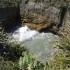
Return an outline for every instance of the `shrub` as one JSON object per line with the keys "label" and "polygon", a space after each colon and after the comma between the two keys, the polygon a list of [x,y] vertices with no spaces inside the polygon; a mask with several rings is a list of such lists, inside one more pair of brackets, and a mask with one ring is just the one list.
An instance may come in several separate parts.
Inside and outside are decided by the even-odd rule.
{"label": "shrub", "polygon": [[70,69],[70,32],[69,34],[67,33],[65,34],[61,32],[62,34],[62,36],[61,36],[59,41],[55,43],[56,45],[59,49],[58,50],[54,55],[55,58],[58,62],[59,60],[60,67],[61,65],[63,69],[64,68],[66,70],[66,69]]}
{"label": "shrub", "polygon": [[70,70],[70,34],[66,34],[62,33],[62,36],[61,36],[59,41],[57,42],[55,42],[55,44],[58,48],[58,49],[53,56],[53,60],[48,60],[44,63],[41,62],[37,60],[35,59],[37,58],[33,57],[34,56],[27,53],[25,53],[23,57],[20,57],[19,63],[19,67],[23,70]]}
{"label": "shrub", "polygon": [[15,63],[11,61],[6,61],[2,60],[1,62],[0,60],[0,70],[19,70],[18,63]]}
{"label": "shrub", "polygon": [[37,61],[34,55],[31,55],[26,52],[24,53],[24,57],[20,57],[19,63],[19,67],[23,70],[43,70],[44,68],[44,64],[39,61]]}
{"label": "shrub", "polygon": [[0,55],[4,57],[5,61],[7,59],[15,61],[16,60],[20,58],[21,55],[22,57],[22,52],[24,51],[28,51],[24,46],[20,46],[22,45],[16,42],[10,43],[8,43],[8,38],[9,34],[2,32],[0,34]]}
{"label": "shrub", "polygon": [[8,43],[8,35],[10,34],[8,34],[3,31],[1,31],[0,34],[0,70],[19,70],[18,61],[20,57],[21,55],[22,57],[22,52],[28,51],[27,52],[29,51],[23,46],[20,46],[22,45],[14,42],[15,43]]}

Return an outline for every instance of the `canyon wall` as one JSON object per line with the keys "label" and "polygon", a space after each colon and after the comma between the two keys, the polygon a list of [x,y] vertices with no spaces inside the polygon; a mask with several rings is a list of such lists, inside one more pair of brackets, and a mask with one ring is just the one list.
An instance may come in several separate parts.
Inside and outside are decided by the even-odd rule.
{"label": "canyon wall", "polygon": [[[8,29],[18,24],[19,20],[22,21],[22,26],[25,25],[27,25],[29,28],[34,29],[40,32],[45,31],[52,31],[56,33],[59,33],[60,31],[65,32],[70,29],[68,28],[70,24],[70,1],[68,0],[57,0],[59,1],[53,0],[33,0],[32,2],[29,0],[23,0],[23,2],[24,3],[20,4],[20,8],[17,4],[17,6],[5,7],[0,7],[0,26],[2,26],[6,29]],[[21,15],[21,20],[19,19],[20,17]]]}
{"label": "canyon wall", "polygon": [[50,0],[47,4],[45,1],[40,3],[39,1],[39,3],[31,2],[30,2],[27,4],[20,6],[20,12],[22,20],[22,25],[26,25],[25,24],[30,28],[32,29],[36,29],[36,30],[41,32],[42,31],[49,31],[47,30],[52,31],[56,33],[57,33],[61,34],[59,33],[60,31],[65,32],[67,30],[68,26],[69,24],[70,26],[70,12],[69,14],[70,10],[69,8],[70,4],[70,1],[66,0],[68,1],[61,0],[63,1],[59,1],[59,0],[56,2],[56,0]]}
{"label": "canyon wall", "polygon": [[10,6],[6,7],[0,7],[0,26],[4,28],[4,29],[8,29],[13,27],[13,26],[17,25],[19,20],[20,14],[20,9],[18,5],[14,6]]}

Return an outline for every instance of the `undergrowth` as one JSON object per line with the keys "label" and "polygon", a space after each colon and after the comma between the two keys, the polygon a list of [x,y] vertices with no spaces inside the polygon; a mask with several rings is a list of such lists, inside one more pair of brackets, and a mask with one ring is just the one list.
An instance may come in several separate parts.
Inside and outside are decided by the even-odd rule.
{"label": "undergrowth", "polygon": [[53,56],[53,59],[51,60],[47,60],[43,63],[44,62],[39,61],[36,59],[36,55],[32,54],[29,54],[28,50],[24,46],[20,46],[22,45],[17,43],[17,42],[12,43],[8,43],[8,35],[10,34],[4,33],[2,30],[0,33],[0,70],[70,70],[70,34],[68,34],[64,35],[64,34],[61,36],[59,41],[54,43],[58,48],[58,49]]}

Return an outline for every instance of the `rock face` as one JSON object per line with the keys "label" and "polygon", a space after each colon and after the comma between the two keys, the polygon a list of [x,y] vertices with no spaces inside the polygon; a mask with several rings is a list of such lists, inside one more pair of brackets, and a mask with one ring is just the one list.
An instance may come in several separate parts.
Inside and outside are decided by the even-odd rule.
{"label": "rock face", "polygon": [[65,17],[63,21],[62,26],[60,29],[62,31],[69,33],[70,31],[70,10],[67,10]]}
{"label": "rock face", "polygon": [[18,20],[20,16],[20,10],[19,6],[12,6],[14,7],[10,6],[12,7],[4,7],[6,8],[1,7],[0,10],[0,26],[5,27],[3,28],[7,29],[11,28],[19,23],[16,23],[20,20]]}
{"label": "rock face", "polygon": [[[48,30],[56,32],[54,33],[58,33],[61,34],[59,33],[60,31],[65,32],[68,28],[69,30],[68,25],[70,25],[70,11],[69,7],[70,5],[70,1],[69,0],[63,1],[65,0],[55,2],[57,1],[55,0],[41,0],[43,1],[39,0],[33,0],[36,2],[34,3],[28,3],[28,6],[27,4],[23,10],[22,8],[24,7],[22,7],[20,13],[21,11],[22,21],[22,25],[26,25],[25,24],[32,29],[36,29],[38,31],[48,31]],[[38,4],[37,2],[39,1],[42,2]]]}
{"label": "rock face", "polygon": [[68,27],[70,24],[70,10],[68,10],[66,16],[65,21],[64,19],[65,23],[63,24],[65,30],[67,30],[65,28],[69,28]]}
{"label": "rock face", "polygon": [[22,16],[23,14],[22,19],[22,25],[27,25],[29,28],[34,29],[38,31],[41,31],[46,30],[44,31],[52,30],[57,31],[58,30],[57,27],[60,22],[60,10],[54,7],[51,7],[46,5],[33,3],[29,3],[29,5],[24,9],[24,13],[21,8],[21,12],[20,10],[21,14]]}
{"label": "rock face", "polygon": [[46,31],[50,30],[48,31],[53,31],[57,33],[61,30],[61,31],[66,32],[68,28],[69,31],[68,25],[70,25],[70,1],[68,0],[58,0],[56,3],[56,0],[32,0],[35,2],[31,2],[28,0],[22,0],[23,4],[23,6],[22,4],[19,9],[19,6],[10,7],[2,8],[4,7],[0,8],[0,25],[1,25],[7,29],[13,27],[17,23],[20,16],[21,14],[21,17],[22,25],[26,25],[32,29],[34,29],[41,32],[42,31]]}

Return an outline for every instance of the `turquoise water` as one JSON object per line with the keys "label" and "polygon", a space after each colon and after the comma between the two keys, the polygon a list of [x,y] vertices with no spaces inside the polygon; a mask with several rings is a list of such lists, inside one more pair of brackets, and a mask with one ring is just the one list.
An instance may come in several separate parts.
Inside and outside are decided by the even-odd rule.
{"label": "turquoise water", "polygon": [[22,43],[22,45],[24,45],[29,49],[29,53],[32,54],[36,54],[38,60],[39,60],[43,61],[48,59],[52,59],[52,56],[56,50],[57,49],[53,47],[56,47],[52,45],[51,42],[57,41],[59,37],[58,36],[51,33],[40,33],[34,30],[30,30],[27,26],[23,26],[25,27],[21,27],[15,31],[14,30],[13,36],[15,41],[16,40]]}
{"label": "turquoise water", "polygon": [[24,45],[27,46],[28,50],[29,48],[30,53],[35,54],[36,54],[38,59],[42,61],[46,60],[47,59],[52,59],[52,56],[56,50],[57,49],[53,47],[56,47],[54,46],[50,43],[58,40],[58,36],[55,35],[51,33],[42,33],[40,34],[39,34],[33,37],[32,40],[31,40],[24,42]]}

